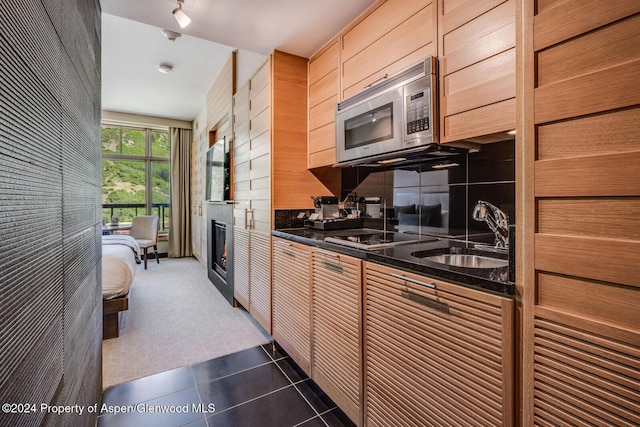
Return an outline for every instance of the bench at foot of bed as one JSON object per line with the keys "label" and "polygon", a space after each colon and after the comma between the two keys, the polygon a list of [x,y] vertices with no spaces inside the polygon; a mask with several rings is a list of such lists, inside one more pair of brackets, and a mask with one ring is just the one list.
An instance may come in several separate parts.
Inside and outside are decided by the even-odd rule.
{"label": "bench at foot of bed", "polygon": [[105,339],[114,338],[119,336],[119,313],[128,309],[128,296],[121,297],[108,300],[103,300],[103,340]]}

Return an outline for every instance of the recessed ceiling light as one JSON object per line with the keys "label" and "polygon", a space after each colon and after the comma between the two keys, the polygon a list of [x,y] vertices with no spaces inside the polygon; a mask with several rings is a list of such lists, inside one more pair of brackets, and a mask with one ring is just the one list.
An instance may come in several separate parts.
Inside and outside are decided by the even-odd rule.
{"label": "recessed ceiling light", "polygon": [[400,157],[398,158],[394,158],[385,160],[381,160],[377,162],[380,164],[386,164],[395,163],[407,160],[406,158]]}
{"label": "recessed ceiling light", "polygon": [[172,31],[167,29],[162,29],[161,32],[169,41],[174,41],[183,34],[180,34],[182,33]]}
{"label": "recessed ceiling light", "polygon": [[516,134],[516,130],[511,130],[506,133],[509,135],[514,135]]}
{"label": "recessed ceiling light", "polygon": [[158,68],[158,71],[164,74],[168,74],[172,72],[173,67],[171,65],[167,64],[160,64]]}

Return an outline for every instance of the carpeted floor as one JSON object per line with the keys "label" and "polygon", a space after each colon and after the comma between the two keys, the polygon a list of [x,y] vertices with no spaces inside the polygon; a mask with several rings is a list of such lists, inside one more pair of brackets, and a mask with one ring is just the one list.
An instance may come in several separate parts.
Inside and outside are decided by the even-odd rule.
{"label": "carpeted floor", "polygon": [[268,336],[257,324],[245,310],[232,307],[219,293],[207,277],[205,267],[194,258],[172,259],[163,258],[158,264],[152,260],[146,270],[139,264],[129,297],[129,309],[121,314],[120,337],[103,341],[103,388],[183,366],[204,361],[260,345],[268,342]]}

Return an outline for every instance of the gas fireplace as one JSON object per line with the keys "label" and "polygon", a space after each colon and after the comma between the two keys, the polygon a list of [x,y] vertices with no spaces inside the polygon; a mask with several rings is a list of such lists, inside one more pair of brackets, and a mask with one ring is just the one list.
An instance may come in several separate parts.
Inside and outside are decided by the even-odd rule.
{"label": "gas fireplace", "polygon": [[211,281],[230,304],[234,302],[233,291],[233,234],[231,225],[233,220],[233,205],[224,203],[209,203],[207,208],[208,214],[207,253],[208,251],[208,276]]}

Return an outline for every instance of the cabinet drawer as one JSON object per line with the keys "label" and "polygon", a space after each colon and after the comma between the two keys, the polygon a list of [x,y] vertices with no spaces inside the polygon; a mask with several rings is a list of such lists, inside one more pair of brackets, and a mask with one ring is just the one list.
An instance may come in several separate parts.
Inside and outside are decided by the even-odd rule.
{"label": "cabinet drawer", "polygon": [[374,264],[366,263],[364,304],[365,308],[366,418],[369,425],[513,425],[513,300],[496,296]]}

